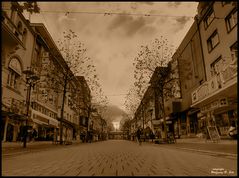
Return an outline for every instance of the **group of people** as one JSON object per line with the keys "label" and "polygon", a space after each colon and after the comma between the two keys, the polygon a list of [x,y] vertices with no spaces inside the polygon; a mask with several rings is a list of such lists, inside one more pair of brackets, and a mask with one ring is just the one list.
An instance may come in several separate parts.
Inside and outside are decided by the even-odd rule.
{"label": "group of people", "polygon": [[138,130],[136,132],[136,139],[140,146],[142,143],[142,137],[143,135],[145,140],[145,138],[149,139],[152,139],[152,142],[155,137],[154,133],[153,133],[151,129],[150,132],[144,132],[142,128],[138,128]]}

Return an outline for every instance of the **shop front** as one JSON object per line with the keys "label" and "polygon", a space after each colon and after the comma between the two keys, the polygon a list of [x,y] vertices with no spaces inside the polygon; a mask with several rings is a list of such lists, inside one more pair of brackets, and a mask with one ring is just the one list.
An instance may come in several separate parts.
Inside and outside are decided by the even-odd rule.
{"label": "shop front", "polygon": [[228,136],[228,131],[233,122],[237,123],[237,106],[234,101],[227,98],[222,98],[213,101],[209,103],[202,106],[200,110],[200,113],[197,114],[198,118],[198,127],[201,132],[205,130],[207,126],[216,126],[220,136]]}
{"label": "shop front", "polygon": [[9,112],[6,112],[2,111],[1,129],[1,141],[5,141],[9,142],[16,141],[21,141],[21,132],[20,128],[24,126],[25,126],[26,122],[26,117],[22,115],[17,114]]}
{"label": "shop front", "polygon": [[31,113],[32,117],[32,121],[33,121],[31,125],[33,130],[34,129],[35,129],[37,133],[37,138],[36,136],[35,140],[42,141],[53,141],[55,138],[58,127],[58,121],[55,119],[41,113],[41,112],[34,110],[32,110]]}

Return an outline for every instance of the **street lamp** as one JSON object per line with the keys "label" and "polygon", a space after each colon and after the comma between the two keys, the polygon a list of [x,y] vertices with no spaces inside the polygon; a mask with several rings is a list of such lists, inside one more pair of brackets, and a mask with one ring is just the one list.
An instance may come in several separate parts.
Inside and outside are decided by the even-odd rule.
{"label": "street lamp", "polygon": [[31,89],[36,83],[40,78],[37,76],[35,74],[31,69],[29,69],[22,72],[25,74],[26,74],[26,82],[27,88],[26,105],[27,108],[26,113],[26,123],[24,131],[24,134],[23,147],[26,148],[27,139],[28,131],[28,123],[29,115],[30,101],[31,93]]}

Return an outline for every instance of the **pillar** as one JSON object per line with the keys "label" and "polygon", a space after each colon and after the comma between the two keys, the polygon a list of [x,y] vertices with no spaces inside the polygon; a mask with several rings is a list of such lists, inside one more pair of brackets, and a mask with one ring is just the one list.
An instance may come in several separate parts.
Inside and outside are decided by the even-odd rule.
{"label": "pillar", "polygon": [[18,125],[14,125],[13,136],[13,141],[17,141],[18,131]]}
{"label": "pillar", "polygon": [[6,142],[7,132],[7,128],[9,120],[9,118],[7,115],[5,118],[4,132],[3,138],[3,142]]}
{"label": "pillar", "polygon": [[190,133],[190,119],[187,113],[186,118],[186,125],[187,135],[191,134]]}

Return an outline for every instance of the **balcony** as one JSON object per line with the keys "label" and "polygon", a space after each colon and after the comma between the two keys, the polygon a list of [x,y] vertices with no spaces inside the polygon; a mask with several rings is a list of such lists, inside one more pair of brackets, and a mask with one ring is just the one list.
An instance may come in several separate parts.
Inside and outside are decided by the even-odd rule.
{"label": "balcony", "polygon": [[213,77],[208,81],[205,82],[195,90],[192,93],[192,107],[198,106],[202,102],[207,100],[210,98],[216,99],[216,98],[220,97],[220,96],[223,91],[224,96],[230,97],[235,95],[236,93],[237,95],[237,86],[236,88],[237,82],[237,59],[234,60],[234,61],[224,66],[223,70],[218,74]]}
{"label": "balcony", "polygon": [[3,41],[4,43],[9,42],[13,44],[14,45],[21,45],[24,49],[23,40],[23,35],[19,32],[17,27],[16,26],[12,21],[7,15],[4,11],[2,14],[2,33]]}

